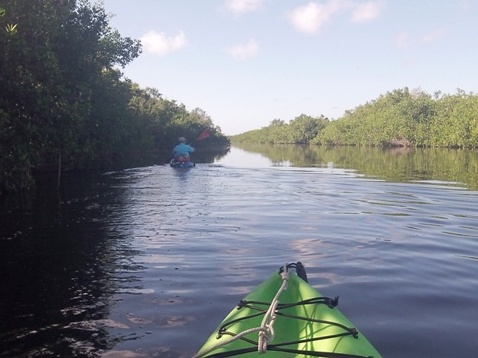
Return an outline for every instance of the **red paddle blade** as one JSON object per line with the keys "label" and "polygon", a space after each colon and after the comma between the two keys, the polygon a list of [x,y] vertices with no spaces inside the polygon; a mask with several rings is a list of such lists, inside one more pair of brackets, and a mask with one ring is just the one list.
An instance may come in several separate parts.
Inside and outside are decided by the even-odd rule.
{"label": "red paddle blade", "polygon": [[199,141],[207,138],[211,135],[211,131],[208,129],[205,130],[200,134],[196,140]]}

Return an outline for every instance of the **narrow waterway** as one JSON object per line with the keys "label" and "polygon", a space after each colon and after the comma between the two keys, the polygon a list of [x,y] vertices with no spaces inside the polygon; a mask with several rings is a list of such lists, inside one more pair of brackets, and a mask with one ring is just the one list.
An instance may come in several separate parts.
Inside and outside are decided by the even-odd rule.
{"label": "narrow waterway", "polygon": [[476,323],[478,319],[478,193],[455,182],[424,180],[398,182],[369,178],[354,170],[337,167],[332,163],[312,167],[293,167],[286,162],[274,164],[265,157],[234,148],[228,155],[212,164],[198,164],[194,169],[178,170],[165,165],[136,168],[84,178],[69,178],[61,195],[61,208],[44,200],[37,201],[30,212],[14,219],[6,214],[0,241],[0,313],[0,357],[191,357],[235,304],[255,286],[286,262],[302,261],[306,267],[310,283],[327,296],[340,295],[340,308],[359,328],[385,357],[471,357],[476,355]]}

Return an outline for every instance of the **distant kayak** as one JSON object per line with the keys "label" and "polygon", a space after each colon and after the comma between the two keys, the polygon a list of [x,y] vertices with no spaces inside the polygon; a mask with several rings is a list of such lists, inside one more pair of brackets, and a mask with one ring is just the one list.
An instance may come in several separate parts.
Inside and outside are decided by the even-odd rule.
{"label": "distant kayak", "polygon": [[176,168],[188,168],[195,167],[195,163],[190,161],[184,162],[177,161],[173,159],[171,159],[170,164],[171,167]]}
{"label": "distant kayak", "polygon": [[194,357],[261,357],[265,358],[272,357],[382,357],[360,331],[337,309],[338,297],[333,299],[325,297],[308,284],[305,270],[302,264],[299,262],[286,265],[258,286],[242,300],[229,314],[212,334]]}

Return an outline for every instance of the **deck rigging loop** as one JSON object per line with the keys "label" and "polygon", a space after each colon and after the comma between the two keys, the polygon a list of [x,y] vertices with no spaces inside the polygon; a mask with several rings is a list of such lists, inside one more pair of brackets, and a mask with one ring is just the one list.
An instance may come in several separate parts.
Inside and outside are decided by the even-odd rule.
{"label": "deck rigging loop", "polygon": [[[238,334],[229,339],[218,344],[203,352],[197,354],[192,358],[200,358],[222,346],[226,345],[243,337],[248,334],[255,332],[259,332],[258,338],[257,349],[259,353],[266,353],[268,343],[272,341],[274,337],[274,331],[273,326],[275,321],[277,309],[279,302],[278,298],[283,291],[287,289],[287,285],[289,277],[288,263],[281,268],[280,273],[282,279],[282,283],[264,315],[264,317],[259,327],[249,329]],[[226,331],[226,327],[221,327],[218,333],[218,338]],[[237,307],[241,309],[241,302]]]}
{"label": "deck rigging loop", "polygon": [[262,330],[259,332],[258,345],[258,353],[265,353],[267,350],[267,346],[268,342],[272,341],[274,337],[274,331],[273,327],[277,314],[277,307],[279,303],[279,297],[283,291],[287,290],[289,277],[288,264],[285,264],[280,272],[282,283],[272,301],[262,320],[261,325]]}
{"label": "deck rigging loop", "polygon": [[[307,282],[307,277],[301,262],[282,265],[278,273],[281,278],[280,285],[271,301],[241,300],[237,306],[237,310],[248,309],[249,313],[226,321],[219,327],[216,338],[222,340],[195,354],[193,358],[210,357],[216,358],[237,356],[243,354],[255,352],[262,354],[269,351],[303,355],[314,357],[332,357],[336,358],[349,357],[368,357],[370,356],[345,353],[337,353],[293,348],[299,344],[330,340],[348,336],[358,338],[359,333],[355,327],[348,326],[340,322],[290,313],[289,309],[298,306],[315,306],[320,304],[326,306],[330,309],[334,309],[338,304],[338,297],[332,298],[321,296],[306,298],[292,302],[280,303],[279,299],[282,293],[288,289],[290,269],[295,269],[297,276]],[[283,317],[293,320],[310,322],[337,327],[338,331],[313,337],[293,338],[288,341],[273,342],[274,336],[274,324],[277,317]],[[262,317],[260,325],[235,333],[231,328],[240,322]],[[222,352],[213,352],[216,350],[238,340],[246,341],[250,346]],[[258,334],[257,341],[247,336],[251,334]]]}

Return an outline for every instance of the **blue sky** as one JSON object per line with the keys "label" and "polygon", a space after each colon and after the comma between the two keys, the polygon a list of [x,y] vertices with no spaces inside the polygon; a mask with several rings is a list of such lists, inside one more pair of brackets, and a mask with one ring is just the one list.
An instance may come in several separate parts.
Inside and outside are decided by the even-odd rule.
{"label": "blue sky", "polygon": [[103,0],[106,11],[114,15],[109,23],[123,35],[143,42],[143,53],[123,70],[125,76],[143,87],[155,87],[166,98],[184,104],[188,110],[201,107],[227,136],[266,126],[274,119],[289,121],[302,114],[313,116],[323,115],[331,119],[340,118],[345,112],[392,90],[405,87],[412,89],[418,88],[430,94],[438,92],[453,94],[459,88],[467,92],[477,92],[478,39],[478,0],[336,0],[314,1],[284,0]]}

